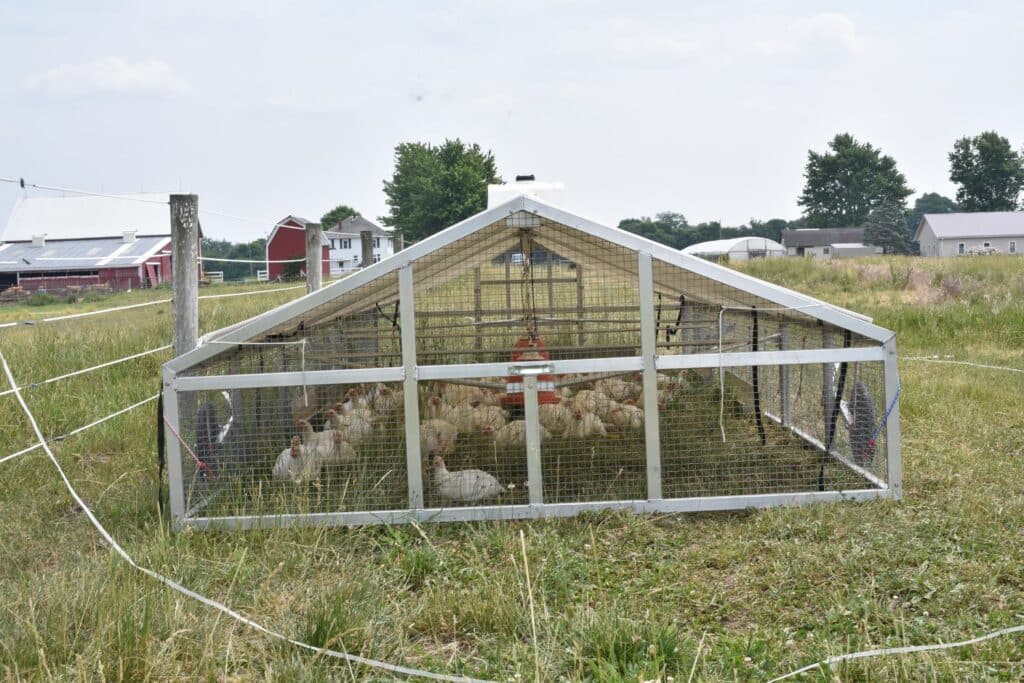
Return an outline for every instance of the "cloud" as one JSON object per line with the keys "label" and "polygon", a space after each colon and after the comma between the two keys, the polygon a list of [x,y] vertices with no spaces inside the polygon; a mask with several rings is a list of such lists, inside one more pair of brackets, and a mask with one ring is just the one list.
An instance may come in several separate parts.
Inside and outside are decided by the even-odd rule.
{"label": "cloud", "polygon": [[864,50],[864,41],[857,31],[856,23],[847,15],[838,13],[820,13],[813,16],[797,20],[782,29],[778,37],[753,42],[754,51],[765,56],[789,56],[800,55],[827,50],[856,54]]}
{"label": "cloud", "polygon": [[131,63],[117,57],[108,56],[89,62],[77,64],[62,64],[27,77],[26,87],[58,93],[75,95],[102,92],[127,93],[145,93],[171,95],[184,93],[190,90],[190,84],[176,75],[167,63],[157,60],[150,60]]}
{"label": "cloud", "polygon": [[694,56],[702,51],[703,45],[700,41],[685,38],[655,27],[641,24],[631,18],[623,16],[616,16],[609,21],[610,37],[610,44],[613,51],[624,57],[654,57],[683,58]]}

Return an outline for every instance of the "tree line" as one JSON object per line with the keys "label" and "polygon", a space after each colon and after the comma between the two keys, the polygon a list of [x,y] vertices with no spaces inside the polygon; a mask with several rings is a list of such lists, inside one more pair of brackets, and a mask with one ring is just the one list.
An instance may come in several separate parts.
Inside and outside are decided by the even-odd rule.
{"label": "tree line", "polygon": [[[784,229],[843,227],[865,227],[865,242],[883,247],[887,253],[915,253],[914,233],[924,213],[1018,210],[1024,185],[1024,154],[1014,149],[1008,139],[991,130],[956,140],[948,156],[951,181],[958,186],[955,200],[933,192],[921,194],[910,207],[906,201],[914,192],[893,158],[868,142],[859,141],[850,133],[838,133],[821,153],[810,149],[804,173],[805,185],[797,201],[803,215],[797,219],[752,220],[740,226],[724,226],[716,221],[690,224],[682,213],[672,211],[620,220],[618,227],[678,249],[703,241],[746,236],[760,236],[779,240]],[[377,219],[403,237],[406,243],[414,243],[487,208],[487,185],[501,182],[493,152],[455,138],[437,145],[421,142],[400,143],[394,150],[394,174],[382,184],[389,213]],[[243,245],[204,238],[204,255],[231,258],[262,258],[266,241],[261,238]],[[360,212],[344,203],[325,213],[320,221],[326,231],[341,221]],[[223,268],[226,280],[255,275],[256,265],[224,263]]]}

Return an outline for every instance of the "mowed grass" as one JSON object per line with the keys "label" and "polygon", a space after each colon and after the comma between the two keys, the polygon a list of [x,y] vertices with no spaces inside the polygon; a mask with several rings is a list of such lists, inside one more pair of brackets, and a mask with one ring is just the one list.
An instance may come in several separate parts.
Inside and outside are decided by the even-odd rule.
{"label": "mowed grass", "polygon": [[[639,517],[609,512],[556,521],[170,534],[156,512],[153,406],[148,406],[55,446],[55,453],[101,521],[137,560],[296,639],[421,668],[499,680],[534,679],[536,655],[543,680],[686,680],[761,681],[830,655],[852,650],[956,640],[1024,621],[1024,375],[904,360],[901,364],[905,501],[723,514]],[[142,576],[112,554],[73,503],[43,452],[37,451],[0,465],[0,670],[9,679],[389,680],[385,673],[315,655],[261,635]],[[745,271],[874,316],[878,323],[896,330],[903,355],[944,355],[1024,368],[1024,259],[993,257],[939,261],[882,259],[826,264],[794,259],[750,264]],[[0,330],[0,347],[22,385],[166,343],[170,333],[170,308],[153,307],[64,323]],[[58,435],[156,392],[163,354],[24,392],[45,433]],[[948,652],[861,660],[808,676],[810,680],[1017,680],[1024,676],[1024,638],[1018,635]],[[202,301],[203,332],[267,309],[301,292]],[[0,398],[0,457],[32,443],[32,434],[11,396]],[[528,591],[519,536],[524,532],[532,581]],[[537,639],[533,640],[528,595],[535,601]],[[0,308],[0,321],[27,316]]]}

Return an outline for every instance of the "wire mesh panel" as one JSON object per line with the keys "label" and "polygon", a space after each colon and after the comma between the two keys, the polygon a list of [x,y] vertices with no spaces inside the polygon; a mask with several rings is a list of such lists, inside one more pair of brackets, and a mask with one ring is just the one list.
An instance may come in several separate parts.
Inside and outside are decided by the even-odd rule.
{"label": "wire mesh panel", "polygon": [[553,390],[549,395],[541,391],[539,413],[545,436],[541,446],[544,487],[544,501],[550,503],[566,503],[611,500],[634,500],[647,498],[642,384],[637,372],[623,374],[593,373],[554,376]]}
{"label": "wire mesh panel", "polygon": [[401,385],[380,383],[372,385],[323,385],[314,387],[279,387],[237,390],[230,392],[190,392],[179,395],[180,437],[188,447],[183,462],[183,487],[186,506],[192,516],[232,516],[405,509],[408,505],[405,439]]}
{"label": "wire mesh panel", "polygon": [[522,339],[541,340],[550,359],[589,358],[636,355],[639,345],[639,311],[635,253],[606,241],[576,246],[563,228],[534,216],[514,214],[469,239],[445,247],[414,262],[417,330],[417,359],[419,364],[452,364],[517,360],[517,345]]}
{"label": "wire mesh panel", "polygon": [[526,426],[522,416],[521,403],[516,404],[505,391],[504,382],[463,379],[420,382],[420,448],[424,461],[424,501],[427,508],[499,505],[528,502],[526,447]]}

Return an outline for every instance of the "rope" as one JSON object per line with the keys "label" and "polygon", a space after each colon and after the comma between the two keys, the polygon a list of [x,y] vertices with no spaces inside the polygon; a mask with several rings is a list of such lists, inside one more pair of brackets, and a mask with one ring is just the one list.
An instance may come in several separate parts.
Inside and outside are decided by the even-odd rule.
{"label": "rope", "polygon": [[985,369],[992,369],[1024,374],[1024,369],[998,365],[984,364],[962,361],[945,359],[941,359],[935,356],[925,356],[921,357],[903,357],[899,360],[959,365]]}
{"label": "rope", "polygon": [[834,656],[798,669],[779,677],[773,679],[768,683],[775,683],[824,666],[831,666],[837,663],[863,658],[949,649],[957,648],[975,644],[1013,633],[1024,633],[1024,625],[1019,625],[1002,629],[966,640],[949,643],[910,646],[869,650]]}
{"label": "rope", "polygon": [[722,306],[719,311],[718,322],[718,372],[720,383],[720,398],[719,425],[723,444],[726,443],[726,436],[724,426],[724,392],[725,386],[722,362],[723,330],[723,316],[728,307]]}
{"label": "rope", "polygon": [[165,425],[172,433],[193,459],[199,473],[205,477],[213,478],[215,476],[208,464],[198,457],[194,451],[165,417],[162,418]]}
{"label": "rope", "polygon": [[99,197],[144,203],[169,205],[169,202],[130,196],[131,195],[113,195],[69,188],[41,185],[32,183],[28,183],[22,178],[16,179],[0,177],[0,182],[4,182],[18,184],[23,188],[30,188],[68,193],[82,195]]}
{"label": "rope", "polygon": [[[130,411],[158,398],[159,394],[149,397],[88,424],[71,431],[63,435],[58,436],[51,439],[52,442],[61,441],[80,433]],[[0,464],[40,448],[40,444],[36,444],[11,454],[0,459]]]}
{"label": "rope", "polygon": [[[0,329],[23,325],[29,326],[39,324],[55,322],[135,309],[155,305],[171,303],[172,299],[168,298],[153,301],[85,312],[38,319],[33,319],[3,323],[0,323]],[[242,296],[267,294],[305,288],[304,284],[299,286],[277,287],[260,290],[211,295],[205,295],[196,297],[200,300],[216,299]]]}
{"label": "rope", "polygon": [[[173,345],[165,345],[160,347],[90,367],[47,379],[18,388],[18,389],[35,388],[54,382],[94,371],[100,369],[116,365],[128,361],[170,349]],[[0,392],[0,397],[14,393],[16,389],[11,389]]]}
{"label": "rope", "polygon": [[[133,568],[179,593],[217,610],[258,631],[306,650],[401,675],[414,676],[436,680],[475,683],[489,683],[466,677],[446,675],[415,669],[315,646],[292,639],[268,628],[217,601],[199,594],[151,569],[139,564],[125,551],[102,525],[89,507],[76,491],[45,440],[34,417],[19,391],[15,391],[15,395],[42,447],[64,482],[66,488],[97,531],[114,551]],[[18,386],[1,351],[0,362],[11,386]]]}
{"label": "rope", "polygon": [[901,392],[901,385],[897,379],[897,385],[895,393],[892,400],[889,405],[880,422],[869,438],[868,442],[869,446],[874,447],[878,436],[883,428],[884,428],[892,412],[895,408]]}

